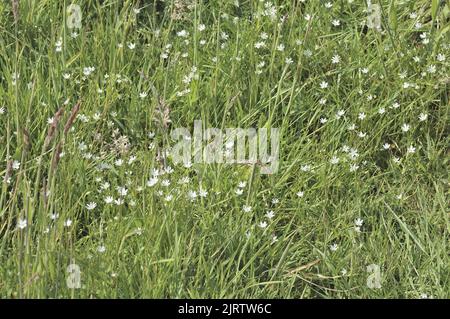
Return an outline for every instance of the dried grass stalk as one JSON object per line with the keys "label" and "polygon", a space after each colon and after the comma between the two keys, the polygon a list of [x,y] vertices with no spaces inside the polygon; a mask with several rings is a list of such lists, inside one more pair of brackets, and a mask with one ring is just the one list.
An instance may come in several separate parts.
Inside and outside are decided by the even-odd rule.
{"label": "dried grass stalk", "polygon": [[23,140],[23,142],[25,150],[28,150],[30,147],[31,146],[30,137],[29,131],[25,128],[22,129],[23,136],[22,134]]}
{"label": "dried grass stalk", "polygon": [[62,141],[60,141],[57,145],[53,157],[52,161],[51,170],[53,172],[55,171],[59,163],[62,151]]}
{"label": "dried grass stalk", "polygon": [[45,139],[44,146],[45,149],[49,146],[56,133],[56,131],[58,124],[60,121],[64,113],[64,109],[62,108],[60,108],[55,114],[48,130],[47,135]]}
{"label": "dried grass stalk", "polygon": [[17,24],[19,20],[19,0],[12,0],[12,9],[15,23]]}
{"label": "dried grass stalk", "polygon": [[8,160],[7,163],[6,172],[4,178],[4,182],[7,183],[9,179],[12,175],[13,167],[13,160]]}
{"label": "dried grass stalk", "polygon": [[79,111],[81,103],[79,100],[72,109],[71,112],[71,113],[64,127],[64,135],[66,135],[72,126]]}

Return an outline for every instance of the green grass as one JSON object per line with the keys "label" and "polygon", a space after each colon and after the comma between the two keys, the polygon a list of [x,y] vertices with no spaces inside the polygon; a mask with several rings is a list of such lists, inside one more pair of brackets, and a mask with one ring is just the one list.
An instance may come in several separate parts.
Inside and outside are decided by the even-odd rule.
{"label": "green grass", "polygon": [[[0,2],[0,149],[2,182],[0,200],[0,297],[9,298],[385,298],[450,297],[449,241],[449,142],[450,30],[449,5],[445,0],[371,1],[381,4],[381,32],[367,27],[366,1],[333,1],[331,9],[322,1],[277,1],[274,19],[261,14],[265,9],[263,1],[190,1],[81,1],[82,27],[75,38],[65,22],[65,9],[70,1],[21,1],[16,19],[10,1]],[[163,158],[172,128],[193,126],[194,120],[202,120],[206,127],[280,127],[280,169],[273,175],[262,175],[257,165],[194,164],[190,169]],[[69,264],[77,264],[81,272],[81,289],[68,288]],[[381,289],[368,286],[370,264],[381,267]],[[146,186],[154,170],[169,166],[174,172],[163,174],[155,186]],[[70,130],[63,132],[72,108],[79,101],[81,107]],[[49,121],[62,106],[64,111],[52,134]],[[207,195],[190,201],[188,191],[207,190]],[[104,203],[108,195],[124,203]],[[115,188],[126,187],[128,193],[121,197]],[[84,67],[96,67],[90,75],[84,76]],[[358,218],[363,221],[358,233],[354,223]],[[171,112],[160,121],[164,107]],[[91,202],[98,204],[90,211],[85,206]],[[265,216],[270,209],[276,214],[272,219]],[[251,212],[243,212],[243,205],[251,206]],[[329,161],[335,156],[340,160],[336,165]],[[187,37],[176,35],[185,29]],[[188,176],[187,184],[178,182]],[[340,62],[331,61],[338,54]],[[60,51],[55,48],[61,38]]]}

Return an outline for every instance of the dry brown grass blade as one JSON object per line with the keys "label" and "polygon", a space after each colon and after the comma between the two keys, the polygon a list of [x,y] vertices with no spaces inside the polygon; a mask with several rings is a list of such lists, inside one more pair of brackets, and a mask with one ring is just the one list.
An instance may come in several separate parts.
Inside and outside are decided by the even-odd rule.
{"label": "dry brown grass blade", "polygon": [[51,168],[51,169],[53,173],[56,169],[59,163],[61,154],[62,152],[62,141],[60,141],[57,145],[53,156]]}
{"label": "dry brown grass blade", "polygon": [[7,183],[8,179],[11,177],[13,169],[13,160],[8,160],[7,163],[6,172],[4,178],[4,182]]}
{"label": "dry brown grass blade", "polygon": [[320,263],[320,259],[317,259],[299,267],[289,271],[287,275],[291,275],[307,269],[308,269],[317,264]]}
{"label": "dry brown grass blade", "polygon": [[79,111],[81,104],[81,103],[79,100],[72,109],[71,112],[71,113],[64,127],[64,135],[66,135],[72,126]]}
{"label": "dry brown grass blade", "polygon": [[23,137],[23,142],[25,150],[28,150],[30,147],[31,146],[30,137],[29,131],[25,128],[22,129]]}
{"label": "dry brown grass blade", "polygon": [[58,124],[60,121],[64,113],[64,109],[61,107],[55,114],[53,118],[53,120],[49,127],[46,138],[45,139],[44,146],[45,150],[50,144],[55,135]]}
{"label": "dry brown grass blade", "polygon": [[156,107],[155,112],[154,121],[161,125],[163,129],[167,129],[170,123],[172,122],[170,118],[170,108],[166,103],[164,99],[160,97],[159,100],[158,106]]}
{"label": "dry brown grass blade", "polygon": [[19,0],[12,0],[12,9],[15,23],[17,24],[19,20]]}

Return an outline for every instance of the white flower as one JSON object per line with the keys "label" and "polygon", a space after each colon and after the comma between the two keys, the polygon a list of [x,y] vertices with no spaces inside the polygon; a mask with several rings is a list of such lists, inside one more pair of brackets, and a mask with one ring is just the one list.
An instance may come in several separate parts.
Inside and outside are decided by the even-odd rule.
{"label": "white flower", "polygon": [[128,45],[127,45],[130,50],[136,49],[134,48],[136,47],[135,43],[133,43],[129,42]]}
{"label": "white flower", "polygon": [[106,196],[104,200],[106,204],[111,204],[114,200],[112,196]]}
{"label": "white flower", "polygon": [[426,120],[427,120],[428,115],[425,113],[421,113],[418,118],[420,119],[418,120],[422,122]]}
{"label": "white flower", "polygon": [[85,76],[89,76],[91,73],[95,71],[95,67],[84,67],[83,69],[83,73]]}
{"label": "white flower", "polygon": [[148,93],[146,92],[141,92],[140,94],[139,92],[139,96],[141,99],[145,99],[143,98],[147,97]]}
{"label": "white flower", "polygon": [[339,246],[335,243],[333,243],[330,247],[329,246],[330,250],[334,252],[335,251],[337,251],[338,247]]}
{"label": "white flower", "polygon": [[303,165],[300,167],[301,171],[306,172],[311,171],[311,169],[310,165],[306,164],[304,165]]}
{"label": "white flower", "polygon": [[200,32],[205,30],[206,28],[207,27],[203,24],[200,24],[198,27],[198,29]]}
{"label": "white flower", "polygon": [[245,181],[241,181],[240,183],[239,181],[238,187],[241,188],[245,188],[246,186],[246,182]]}
{"label": "white flower", "polygon": [[55,44],[55,51],[57,52],[61,52],[62,50],[62,39],[60,38]]}
{"label": "white flower", "polygon": [[164,172],[168,174],[170,174],[174,172],[173,168],[169,166],[168,165],[165,169],[164,167]]}
{"label": "white flower", "polygon": [[88,210],[92,210],[96,208],[97,206],[98,205],[94,202],[89,202],[91,203],[86,204],[86,209]]}
{"label": "white flower", "polygon": [[106,247],[103,245],[97,247],[97,251],[100,253],[104,253],[106,251]]}
{"label": "white flower", "polygon": [[338,56],[337,54],[332,57],[332,62],[333,64],[337,64],[339,63],[341,59],[339,55]]}
{"label": "white flower", "polygon": [[262,32],[260,35],[260,38],[264,40],[268,39],[268,34],[266,32]]}
{"label": "white flower", "polygon": [[415,153],[416,149],[413,145],[410,145],[407,150],[407,153],[411,153],[409,154]]}
{"label": "white flower", "polygon": [[135,161],[137,157],[133,155],[134,156],[130,156],[128,160],[128,164],[130,165]]}
{"label": "white flower", "polygon": [[199,192],[199,196],[202,197],[206,197],[208,193],[204,188],[203,190],[200,186]]}
{"label": "white flower", "polygon": [[239,189],[239,188],[235,190],[235,194],[238,195],[238,196],[243,194],[243,189]]}
{"label": "white flower", "polygon": [[267,226],[268,225],[267,222],[263,221],[264,222],[260,222],[258,226],[263,229],[265,229]]}
{"label": "white flower", "polygon": [[350,159],[354,160],[355,159],[359,157],[358,151],[356,149],[352,148],[349,151],[349,155]]}
{"label": "white flower", "polygon": [[64,227],[70,227],[72,224],[72,220],[71,219],[67,219],[64,223]]}
{"label": "white flower", "polygon": [[104,182],[104,183],[100,185],[100,188],[103,190],[105,190],[109,188],[110,187],[110,183],[106,182]]}
{"label": "white flower", "polygon": [[389,143],[385,143],[384,145],[383,143],[383,148],[384,150],[388,150],[390,148],[390,144]]}
{"label": "white flower", "polygon": [[190,34],[185,30],[180,30],[182,31],[177,32],[177,36],[180,37],[186,37]]}
{"label": "white flower", "polygon": [[157,184],[158,180],[158,178],[156,177],[152,177],[146,182],[148,183],[146,183],[148,187],[151,187]]}
{"label": "white flower", "polygon": [[128,192],[128,191],[129,190],[124,187],[117,187],[117,190],[120,196],[126,196]]}
{"label": "white flower", "polygon": [[431,74],[432,74],[436,72],[436,66],[434,65],[430,65],[429,67],[428,65],[427,72]]}
{"label": "white flower", "polygon": [[334,156],[330,159],[330,163],[334,165],[339,163],[339,158],[336,156]]}
{"label": "white flower", "polygon": [[277,50],[281,52],[284,51],[285,47],[285,45],[284,44],[280,44],[277,46]]}
{"label": "white flower", "polygon": [[410,125],[405,123],[404,123],[401,128],[403,132],[405,132],[409,131],[410,127]]}
{"label": "white flower", "polygon": [[362,112],[358,114],[358,119],[361,120],[365,119],[366,118],[366,114],[363,112]]}
{"label": "white flower", "polygon": [[272,219],[275,215],[275,213],[271,210],[269,211],[267,211],[266,216],[268,219]]}
{"label": "white flower", "polygon": [[163,181],[162,179],[161,185],[165,187],[168,187],[170,185],[170,181],[168,179],[164,179]]}
{"label": "white flower", "polygon": [[258,49],[265,47],[266,43],[265,45],[265,42],[261,41],[257,42],[254,44],[254,46],[257,50]]}
{"label": "white flower", "polygon": [[188,192],[188,196],[191,201],[195,200],[196,197],[197,199],[197,193],[196,191],[192,191],[192,190]]}
{"label": "white flower", "polygon": [[17,223],[17,227],[20,229],[23,229],[27,227],[27,220],[25,219],[19,219]]}
{"label": "white flower", "polygon": [[302,197],[304,196],[304,192],[302,191],[300,191],[296,193],[297,196],[301,198]]}
{"label": "white flower", "polygon": [[444,54],[438,54],[437,57],[436,57],[439,62],[444,62],[446,58]]}
{"label": "white flower", "polygon": [[340,119],[343,115],[344,117],[345,111],[343,110],[338,110],[336,114],[336,119]]}
{"label": "white flower", "polygon": [[14,170],[18,170],[20,167],[21,163],[19,161],[15,160],[14,160],[12,164],[12,169]]}
{"label": "white flower", "polygon": [[357,219],[356,218],[354,222],[355,224],[355,225],[360,227],[362,226],[364,221],[362,220],[364,219],[358,218]]}
{"label": "white flower", "polygon": [[247,213],[251,211],[252,209],[252,207],[247,205],[244,205],[242,209],[243,211],[243,212]]}
{"label": "white flower", "polygon": [[326,81],[322,81],[320,84],[320,88],[323,89],[328,88],[328,84],[329,85]]}
{"label": "white flower", "polygon": [[367,133],[361,131],[358,133],[358,137],[362,138],[366,137]]}

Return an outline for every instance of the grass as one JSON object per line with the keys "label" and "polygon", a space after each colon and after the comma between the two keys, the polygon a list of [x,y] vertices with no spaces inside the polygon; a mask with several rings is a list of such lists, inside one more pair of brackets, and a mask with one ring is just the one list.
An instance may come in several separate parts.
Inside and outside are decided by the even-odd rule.
{"label": "grass", "polygon": [[[444,1],[371,1],[381,5],[381,30],[367,28],[367,4],[363,1],[333,1],[330,9],[324,1],[279,1],[268,7],[263,1],[160,1],[80,1],[83,22],[80,30],[68,28],[66,11],[69,1],[21,1],[15,10],[12,2],[0,3],[0,147],[2,180],[0,202],[0,296],[4,298],[385,298],[450,298],[448,243],[450,225],[448,211],[450,43],[449,4]],[[163,155],[171,142],[169,132],[177,127],[193,128],[194,120],[202,120],[205,127],[280,128],[280,168],[272,175],[260,174],[258,165],[193,164],[192,168],[175,164]],[[370,265],[379,265],[381,288],[372,288],[377,274],[366,268]],[[154,168],[160,171],[156,185],[150,186]],[[104,202],[109,195],[113,203]]]}

